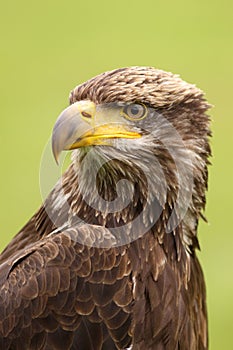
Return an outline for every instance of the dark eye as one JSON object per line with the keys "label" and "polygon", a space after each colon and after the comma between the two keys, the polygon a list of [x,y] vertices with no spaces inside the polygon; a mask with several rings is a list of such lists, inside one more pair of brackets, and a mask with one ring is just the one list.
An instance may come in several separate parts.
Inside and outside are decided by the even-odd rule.
{"label": "dark eye", "polygon": [[132,105],[128,105],[123,108],[123,112],[122,110],[124,116],[131,120],[140,120],[144,118],[147,114],[147,109],[145,105],[141,104],[130,104]]}

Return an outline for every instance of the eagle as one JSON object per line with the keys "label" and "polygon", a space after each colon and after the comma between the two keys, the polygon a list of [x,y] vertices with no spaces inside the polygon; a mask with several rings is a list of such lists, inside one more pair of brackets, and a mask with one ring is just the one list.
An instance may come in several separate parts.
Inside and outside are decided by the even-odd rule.
{"label": "eagle", "polygon": [[202,270],[196,254],[199,247],[197,232],[199,218],[203,218],[208,178],[210,121],[207,111],[210,107],[203,94],[195,85],[185,82],[177,75],[150,67],[135,66],[105,72],[77,86],[70,94],[70,104],[60,115],[55,123],[52,134],[52,151],[57,163],[62,150],[73,150],[70,164],[36,213],[12,240],[0,255],[0,349],[93,350],[131,349],[160,350],[200,350],[208,348],[208,333],[205,284]]}

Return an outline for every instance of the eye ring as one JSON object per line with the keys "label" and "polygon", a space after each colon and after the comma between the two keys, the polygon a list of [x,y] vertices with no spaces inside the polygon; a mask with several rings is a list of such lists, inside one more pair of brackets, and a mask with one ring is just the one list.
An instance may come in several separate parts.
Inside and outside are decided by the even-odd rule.
{"label": "eye ring", "polygon": [[144,119],[147,115],[148,111],[146,106],[144,104],[140,103],[132,103],[134,104],[130,104],[123,107],[122,111],[122,115],[128,119],[131,120],[136,121]]}

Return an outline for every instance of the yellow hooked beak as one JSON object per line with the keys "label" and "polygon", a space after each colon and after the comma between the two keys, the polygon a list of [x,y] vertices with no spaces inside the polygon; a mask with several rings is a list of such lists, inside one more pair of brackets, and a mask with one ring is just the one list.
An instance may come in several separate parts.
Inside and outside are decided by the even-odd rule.
{"label": "yellow hooked beak", "polygon": [[121,138],[134,139],[142,136],[138,133],[130,130],[130,126],[120,113],[120,107],[114,108],[107,105],[97,105],[91,101],[80,101],[73,104],[67,108],[61,113],[56,122],[53,129],[52,140],[52,150],[57,163],[59,156],[62,150],[69,150],[87,146],[100,145],[111,145],[110,139]]}

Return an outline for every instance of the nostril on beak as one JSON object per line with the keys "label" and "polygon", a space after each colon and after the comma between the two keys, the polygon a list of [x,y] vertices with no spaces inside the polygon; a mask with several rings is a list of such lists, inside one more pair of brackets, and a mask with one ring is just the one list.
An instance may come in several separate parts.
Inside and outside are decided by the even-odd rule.
{"label": "nostril on beak", "polygon": [[82,111],[81,114],[83,117],[91,119],[89,118],[92,118],[91,114],[85,111]]}

